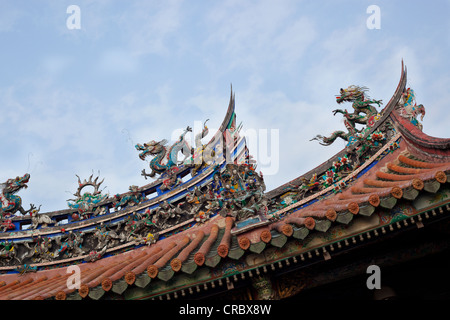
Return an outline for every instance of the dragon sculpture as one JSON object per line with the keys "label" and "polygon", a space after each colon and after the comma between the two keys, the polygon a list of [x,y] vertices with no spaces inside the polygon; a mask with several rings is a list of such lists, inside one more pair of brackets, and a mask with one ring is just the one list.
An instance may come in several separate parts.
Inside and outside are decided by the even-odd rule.
{"label": "dragon sculpture", "polygon": [[23,177],[17,177],[14,179],[9,179],[4,183],[0,183],[0,215],[2,218],[4,214],[7,216],[14,215],[18,211],[23,215],[25,215],[31,211],[36,208],[32,203],[29,210],[25,210],[22,206],[22,200],[20,196],[14,195],[19,191],[24,188],[28,188],[27,184],[30,178],[30,174],[26,173]]}
{"label": "dragon sculpture", "polygon": [[147,156],[154,156],[154,158],[150,161],[149,166],[152,171],[150,173],[146,173],[144,168],[141,173],[145,177],[153,177],[157,174],[161,175],[168,170],[179,165],[178,154],[181,151],[186,158],[192,154],[192,150],[185,138],[186,132],[192,132],[192,129],[188,126],[178,140],[172,146],[168,147],[166,145],[168,141],[164,139],[158,142],[153,140],[147,143],[142,144],[138,144],[134,147],[139,151],[143,151],[139,155],[140,160],[145,160]]}
{"label": "dragon sculpture", "polygon": [[344,123],[348,131],[349,132],[339,131],[335,131],[328,137],[318,135],[310,140],[319,140],[319,143],[323,145],[331,145],[338,137],[349,142],[353,139],[357,139],[358,134],[363,134],[362,130],[356,129],[356,124],[366,125],[370,128],[372,126],[378,113],[376,109],[372,104],[376,104],[380,106],[382,100],[377,100],[365,99],[369,97],[366,95],[368,88],[352,85],[345,89],[340,88],[340,95],[336,97],[336,101],[339,105],[344,102],[352,102],[352,106],[355,112],[351,113],[346,110],[338,109],[333,110],[333,116],[340,112],[344,117]]}
{"label": "dragon sculpture", "polygon": [[[84,179],[82,183],[78,175],[76,175],[78,178],[78,185],[77,192],[73,194],[76,198],[68,200],[68,206],[73,209],[77,209],[79,215],[73,215],[72,218],[76,220],[86,217],[93,213],[95,216],[101,212],[101,207],[97,205],[104,200],[108,198],[108,194],[101,194],[100,186],[104,180],[97,182],[99,177],[96,177],[93,181],[92,179],[93,175],[90,176],[88,180]],[[91,192],[82,192],[83,188],[88,187],[88,186],[93,187],[95,191]],[[98,208],[94,211],[95,206]]]}
{"label": "dragon sculpture", "polygon": [[115,195],[114,198],[113,204],[116,209],[120,208],[124,208],[127,206],[131,206],[139,204],[144,198],[143,193],[142,195],[140,188],[137,186],[133,185],[129,187],[130,192],[121,196],[120,194]]}

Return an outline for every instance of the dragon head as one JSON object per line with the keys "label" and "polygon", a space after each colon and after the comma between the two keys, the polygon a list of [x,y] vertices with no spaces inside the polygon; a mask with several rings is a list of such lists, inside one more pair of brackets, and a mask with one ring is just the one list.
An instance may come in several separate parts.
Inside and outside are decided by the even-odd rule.
{"label": "dragon head", "polygon": [[3,192],[10,193],[15,193],[19,191],[20,189],[29,187],[27,186],[27,182],[28,184],[30,178],[30,174],[26,173],[23,177],[17,177],[14,179],[8,179],[5,184],[5,186],[3,190]]}
{"label": "dragon head", "polygon": [[352,85],[345,89],[341,88],[340,91],[340,95],[336,97],[336,100],[338,104],[342,103],[343,102],[349,102],[357,100],[363,101],[365,99],[364,97],[365,93],[369,90],[365,87],[361,87],[353,85]]}
{"label": "dragon head", "polygon": [[158,142],[157,142],[153,140],[147,143],[142,144],[138,144],[134,147],[139,151],[143,151],[138,155],[141,160],[145,160],[146,157],[150,155],[154,156],[158,154],[163,151],[167,142],[168,141],[164,139]]}

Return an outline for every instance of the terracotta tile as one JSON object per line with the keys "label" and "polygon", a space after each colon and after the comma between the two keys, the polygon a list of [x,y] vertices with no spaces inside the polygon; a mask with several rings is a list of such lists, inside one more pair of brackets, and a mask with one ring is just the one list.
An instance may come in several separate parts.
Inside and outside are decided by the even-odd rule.
{"label": "terracotta tile", "polygon": [[195,255],[194,258],[195,263],[200,266],[204,264],[206,254],[209,252],[211,247],[217,239],[218,235],[219,228],[215,223],[212,227],[209,235],[205,242],[202,245]]}

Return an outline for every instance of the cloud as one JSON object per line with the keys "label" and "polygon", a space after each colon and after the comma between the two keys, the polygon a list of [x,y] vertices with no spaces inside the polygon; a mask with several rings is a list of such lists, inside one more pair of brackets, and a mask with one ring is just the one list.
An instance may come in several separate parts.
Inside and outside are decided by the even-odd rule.
{"label": "cloud", "polygon": [[224,59],[229,59],[228,64],[230,68],[237,68],[242,67],[254,69],[262,69],[264,64],[276,63],[286,67],[299,60],[307,48],[316,37],[314,25],[310,19],[303,15],[299,14],[292,1],[280,1],[275,5],[270,1],[247,2],[237,1],[222,1],[210,10],[204,19],[205,27],[209,32],[204,44],[208,49],[218,45],[223,48]]}
{"label": "cloud", "polygon": [[24,11],[17,8],[17,7],[6,1],[2,1],[0,4],[0,33],[13,32],[21,19],[26,15]]}
{"label": "cloud", "polygon": [[59,55],[49,55],[43,59],[41,66],[40,66],[42,74],[53,77],[56,76],[61,75],[71,64],[73,60],[71,57]]}
{"label": "cloud", "polygon": [[123,13],[120,17],[119,24],[125,37],[128,37],[128,42],[130,49],[134,54],[139,55],[155,54],[162,55],[170,54],[173,44],[169,41],[174,37],[176,37],[176,33],[179,29],[181,24],[182,14],[181,8],[183,3],[181,0],[171,0],[162,2],[146,1],[136,1],[128,8]]}
{"label": "cloud", "polygon": [[281,65],[288,68],[300,60],[310,45],[312,45],[313,41],[317,39],[317,33],[314,24],[311,19],[301,15],[298,20],[294,21],[292,25],[288,25],[282,32],[274,38],[272,49],[275,53],[275,59],[281,61]]}
{"label": "cloud", "polygon": [[139,62],[138,57],[124,50],[120,49],[111,49],[109,50],[105,50],[102,54],[98,66],[100,71],[107,74],[127,74],[136,72],[138,70]]}

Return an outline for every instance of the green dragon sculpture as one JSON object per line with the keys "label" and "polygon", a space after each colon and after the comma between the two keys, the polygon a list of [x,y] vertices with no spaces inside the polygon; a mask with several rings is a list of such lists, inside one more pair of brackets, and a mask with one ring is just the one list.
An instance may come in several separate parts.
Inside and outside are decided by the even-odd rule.
{"label": "green dragon sculpture", "polygon": [[[144,168],[141,173],[145,178],[148,176],[153,177],[157,174],[162,174],[172,167],[178,166],[178,153],[181,151],[186,158],[192,154],[193,150],[185,139],[186,132],[192,132],[192,129],[188,126],[180,136],[177,142],[176,142],[171,146],[169,148],[165,146],[168,141],[164,139],[158,142],[153,140],[147,143],[142,144],[138,144],[134,147],[139,151],[143,151],[139,155],[140,160],[145,160],[147,156],[156,156],[150,161],[149,166],[152,171],[148,173],[146,173]],[[185,161],[181,161],[182,164]]]}
{"label": "green dragon sculpture", "polygon": [[350,143],[353,141],[358,139],[357,136],[364,133],[363,130],[358,130],[355,125],[358,124],[367,125],[368,128],[372,127],[378,113],[376,109],[372,104],[377,104],[379,107],[382,103],[381,100],[375,100],[367,99],[366,92],[369,90],[365,87],[362,87],[353,85],[345,89],[340,88],[340,95],[335,98],[338,104],[345,102],[352,102],[352,106],[355,112],[351,113],[346,110],[338,109],[333,110],[333,116],[340,112],[344,117],[344,123],[348,131],[349,132],[339,131],[335,131],[328,137],[318,135],[310,140],[319,140],[319,143],[323,145],[331,145],[338,137]]}
{"label": "green dragon sculpture", "polygon": [[[76,175],[78,179],[78,185],[77,192],[73,194],[77,198],[68,200],[68,206],[73,209],[77,209],[78,213],[72,216],[73,219],[76,220],[87,217],[93,214],[95,215],[100,212],[101,208],[99,205],[102,201],[108,198],[108,194],[102,194],[100,189],[100,185],[104,182],[104,179],[98,182],[99,177],[96,177],[93,181],[92,179],[93,175],[90,176],[88,180],[81,181],[80,177]],[[89,186],[94,188],[93,192],[82,192],[83,189]],[[96,211],[94,211],[94,207],[98,207]]]}
{"label": "green dragon sculpture", "polygon": [[30,178],[30,174],[26,173],[23,177],[17,177],[14,179],[9,179],[5,182],[0,184],[0,216],[3,217],[3,215],[14,215],[18,211],[24,215],[36,208],[33,204],[29,205],[32,207],[28,210],[25,210],[22,206],[22,198],[14,194],[24,188],[28,188],[27,184]]}

